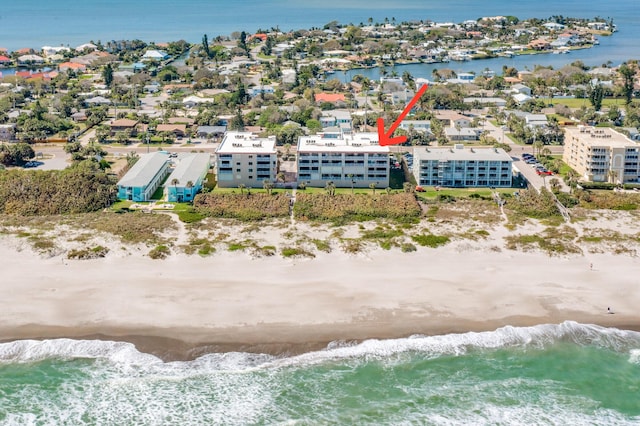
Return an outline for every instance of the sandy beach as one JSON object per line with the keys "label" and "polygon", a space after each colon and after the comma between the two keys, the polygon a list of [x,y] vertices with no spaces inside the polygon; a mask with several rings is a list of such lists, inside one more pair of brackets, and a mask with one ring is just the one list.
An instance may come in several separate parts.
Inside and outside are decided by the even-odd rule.
{"label": "sandy beach", "polygon": [[[315,258],[252,257],[248,253],[220,251],[209,257],[177,253],[164,260],[152,260],[141,252],[114,249],[105,259],[70,260],[61,255],[43,257],[14,236],[0,236],[0,255],[5,261],[2,274],[0,309],[0,340],[32,338],[79,337],[132,341],[141,350],[169,359],[193,358],[205,352],[238,350],[273,353],[289,353],[321,348],[333,341],[489,330],[505,325],[522,326],[570,320],[640,330],[638,278],[640,263],[634,251],[615,255],[601,249],[557,257],[538,251],[513,251],[500,246],[503,236],[514,233],[497,224],[486,241],[458,240],[437,249],[420,247],[413,253],[373,248],[351,256],[336,249],[330,253],[317,252]],[[622,220],[605,222],[609,228],[637,235],[631,215]],[[603,221],[573,226],[603,226]]]}

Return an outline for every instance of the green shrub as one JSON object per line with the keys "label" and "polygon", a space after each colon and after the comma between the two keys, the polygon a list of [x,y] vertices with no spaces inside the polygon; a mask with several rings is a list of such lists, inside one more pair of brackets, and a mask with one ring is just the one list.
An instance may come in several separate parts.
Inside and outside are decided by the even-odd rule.
{"label": "green shrub", "polygon": [[286,247],[281,250],[281,252],[282,256],[286,258],[293,257],[308,257],[312,258],[315,257],[315,254],[301,248],[295,247]]}
{"label": "green shrub", "polygon": [[271,194],[261,193],[242,194],[224,193],[208,193],[206,194],[198,194],[194,200],[194,207],[200,214],[215,217],[233,218],[244,221],[260,220],[268,218],[289,217],[289,198],[282,193],[275,193]]}
{"label": "green shrub", "polygon": [[404,252],[414,252],[417,250],[416,246],[410,243],[403,243],[401,246],[401,251]]}
{"label": "green shrub", "polygon": [[334,195],[301,193],[297,195],[294,210],[295,216],[301,220],[313,220],[330,221],[339,224],[355,221],[363,221],[384,218],[402,221],[412,221],[420,217],[421,211],[414,194],[405,193],[393,194],[338,194]]}
{"label": "green shrub", "polygon": [[446,236],[441,236],[430,234],[424,234],[422,235],[415,235],[411,237],[413,241],[420,245],[434,248],[443,245],[447,244],[450,240],[450,238]]}
{"label": "green shrub", "polygon": [[170,254],[170,250],[167,246],[163,245],[158,245],[149,252],[149,257],[153,259],[164,259]]}
{"label": "green shrub", "polygon": [[95,247],[76,250],[75,249],[71,250],[67,253],[67,259],[76,259],[83,260],[87,259],[104,258],[109,251],[109,249],[100,245]]}

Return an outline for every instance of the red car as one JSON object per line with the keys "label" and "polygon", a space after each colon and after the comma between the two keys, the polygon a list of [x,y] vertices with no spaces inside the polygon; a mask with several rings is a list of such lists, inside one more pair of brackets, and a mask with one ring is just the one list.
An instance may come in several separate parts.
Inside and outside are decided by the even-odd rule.
{"label": "red car", "polygon": [[548,175],[553,175],[553,172],[548,170],[536,170],[537,174],[540,175],[545,175],[550,176]]}

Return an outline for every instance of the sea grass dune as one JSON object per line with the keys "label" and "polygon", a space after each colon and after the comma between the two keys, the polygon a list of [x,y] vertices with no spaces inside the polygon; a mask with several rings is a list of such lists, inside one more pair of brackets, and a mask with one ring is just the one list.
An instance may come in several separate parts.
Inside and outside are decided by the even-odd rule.
{"label": "sea grass dune", "polygon": [[[188,242],[202,243],[207,231],[182,225],[164,231],[168,242],[164,260],[155,260],[147,244],[123,244],[122,240],[101,231],[90,237],[69,225],[55,227],[31,240],[34,234],[6,226],[0,245],[1,256],[13,259],[3,269],[0,337],[4,340],[25,338],[96,337],[134,342],[144,350],[168,359],[188,359],[205,352],[233,349],[273,353],[301,352],[326,346],[329,342],[488,330],[507,325],[521,326],[572,321],[636,329],[640,324],[637,310],[638,232],[635,213],[599,211],[571,224],[549,229],[534,219],[508,230],[505,223],[480,223],[467,219],[425,221],[401,232],[402,225],[371,223],[338,227],[300,223],[245,224],[227,221],[218,228],[205,255],[194,253]],[[442,237],[433,247],[419,245],[420,236]],[[383,240],[361,238],[393,236],[395,243],[387,250]],[[415,242],[414,251],[406,252],[400,238]],[[95,256],[71,256],[82,248]]]}

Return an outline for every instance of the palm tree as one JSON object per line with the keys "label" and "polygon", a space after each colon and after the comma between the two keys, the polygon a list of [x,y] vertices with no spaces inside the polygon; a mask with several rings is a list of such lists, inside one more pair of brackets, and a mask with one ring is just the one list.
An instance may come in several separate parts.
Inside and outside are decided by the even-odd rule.
{"label": "palm tree", "polygon": [[553,193],[557,193],[560,191],[561,185],[559,179],[555,178],[550,179],[550,182],[549,182],[551,190]]}
{"label": "palm tree", "polygon": [[325,186],[325,190],[327,191],[328,195],[332,196],[335,195],[335,185],[333,181],[328,181]]}
{"label": "palm tree", "polygon": [[263,187],[266,191],[268,195],[271,195],[274,184],[269,180],[264,180],[263,183]]}
{"label": "palm tree", "polygon": [[348,174],[347,177],[349,177],[351,182],[351,186],[352,194],[354,193],[354,183],[355,185],[354,175],[352,174]]}
{"label": "palm tree", "polygon": [[239,184],[241,185],[237,185],[240,190],[242,196],[244,194],[244,190],[246,187],[247,186],[243,184]]}
{"label": "palm tree", "polygon": [[612,183],[616,183],[617,176],[617,172],[613,170],[608,170],[607,173],[608,180]]}
{"label": "palm tree", "polygon": [[375,194],[375,193],[377,182],[373,183],[371,183],[369,184],[369,188],[372,189],[374,196]]}

